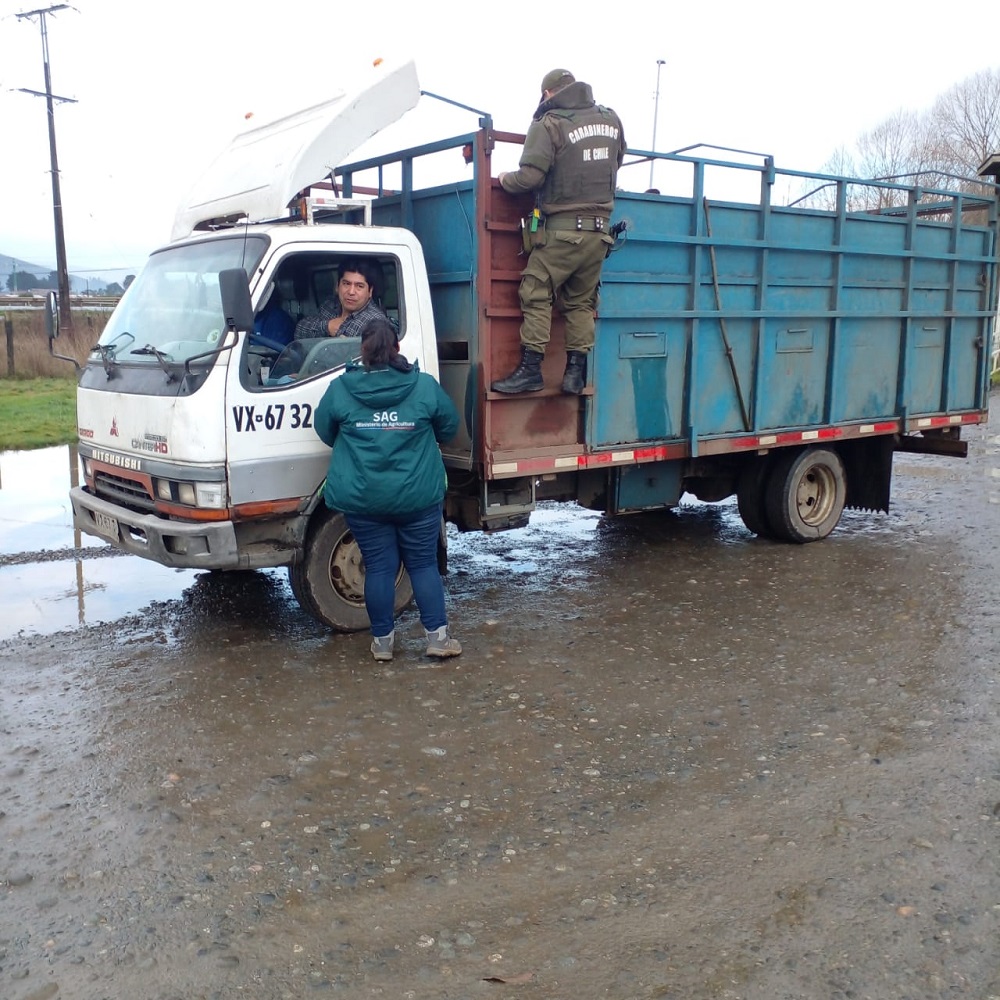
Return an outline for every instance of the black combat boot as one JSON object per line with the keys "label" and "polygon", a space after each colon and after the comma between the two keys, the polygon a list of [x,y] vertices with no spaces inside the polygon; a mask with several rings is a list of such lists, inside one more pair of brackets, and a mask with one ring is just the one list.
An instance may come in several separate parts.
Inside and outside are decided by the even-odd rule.
{"label": "black combat boot", "polygon": [[493,382],[491,386],[492,391],[511,394],[538,391],[544,388],[544,383],[540,368],[544,355],[522,345],[521,352],[521,359],[517,368],[508,377]]}
{"label": "black combat boot", "polygon": [[583,351],[567,351],[567,359],[561,389],[563,393],[580,395],[585,387],[586,377],[587,354]]}

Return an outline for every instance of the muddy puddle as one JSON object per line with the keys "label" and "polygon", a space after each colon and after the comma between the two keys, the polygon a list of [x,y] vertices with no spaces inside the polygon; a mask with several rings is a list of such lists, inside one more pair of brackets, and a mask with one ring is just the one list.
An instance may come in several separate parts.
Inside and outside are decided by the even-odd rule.
{"label": "muddy puddle", "polygon": [[78,457],[72,447],[57,447],[27,451],[0,452],[0,591],[4,596],[0,625],[0,642],[18,634],[43,635],[77,627],[114,621],[123,615],[134,614],[154,601],[175,598],[200,575],[194,570],[174,570],[135,558],[121,557],[95,537],[75,531],[68,490],[79,482]]}
{"label": "muddy puddle", "polygon": [[[733,505],[684,504],[677,512],[609,520],[567,505],[547,505],[520,532],[450,536],[449,611],[464,654],[444,664],[426,660],[413,611],[400,618],[396,661],[373,664],[366,635],[334,635],[297,610],[282,573],[162,575],[142,560],[89,553],[78,559],[57,476],[51,510],[32,520],[2,507],[4,546],[22,530],[29,552],[67,552],[66,558],[28,557],[24,570],[62,564],[66,577],[23,577],[11,600],[63,606],[63,625],[15,634],[0,647],[0,998],[15,1000],[298,1000],[303,997],[529,1000],[928,1000],[1000,997],[1000,632],[1000,428],[976,429],[967,463],[900,455],[890,514],[851,512],[823,544],[789,547],[755,539],[741,526]],[[14,483],[1,455],[2,493]],[[85,582],[81,624],[76,562]]]}

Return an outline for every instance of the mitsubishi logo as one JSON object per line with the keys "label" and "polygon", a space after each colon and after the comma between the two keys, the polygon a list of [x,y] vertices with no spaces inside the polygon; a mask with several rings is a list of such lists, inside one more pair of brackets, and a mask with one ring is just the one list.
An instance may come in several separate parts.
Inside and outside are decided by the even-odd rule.
{"label": "mitsubishi logo", "polygon": [[113,418],[110,430],[110,436],[119,436],[116,417]]}

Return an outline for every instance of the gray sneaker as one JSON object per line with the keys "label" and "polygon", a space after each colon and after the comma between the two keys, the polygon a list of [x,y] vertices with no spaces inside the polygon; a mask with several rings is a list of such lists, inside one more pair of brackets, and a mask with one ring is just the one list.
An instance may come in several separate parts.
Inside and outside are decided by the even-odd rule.
{"label": "gray sneaker", "polygon": [[387,635],[380,637],[373,637],[371,645],[371,652],[375,661],[391,661],[393,658],[394,630]]}
{"label": "gray sneaker", "polygon": [[426,631],[427,641],[426,656],[442,658],[457,656],[463,651],[459,642],[448,635],[448,629],[447,625],[432,631]]}

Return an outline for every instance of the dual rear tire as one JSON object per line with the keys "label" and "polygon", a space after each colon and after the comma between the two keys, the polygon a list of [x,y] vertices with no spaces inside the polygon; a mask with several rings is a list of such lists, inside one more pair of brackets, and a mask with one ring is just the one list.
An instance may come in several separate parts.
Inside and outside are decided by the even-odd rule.
{"label": "dual rear tire", "polygon": [[838,524],[846,502],[846,475],[843,463],[836,451],[826,448],[816,447],[779,453],[769,460],[757,460],[743,472],[738,485],[737,498],[740,515],[748,529],[758,535],[795,543],[803,543],[827,537]]}

